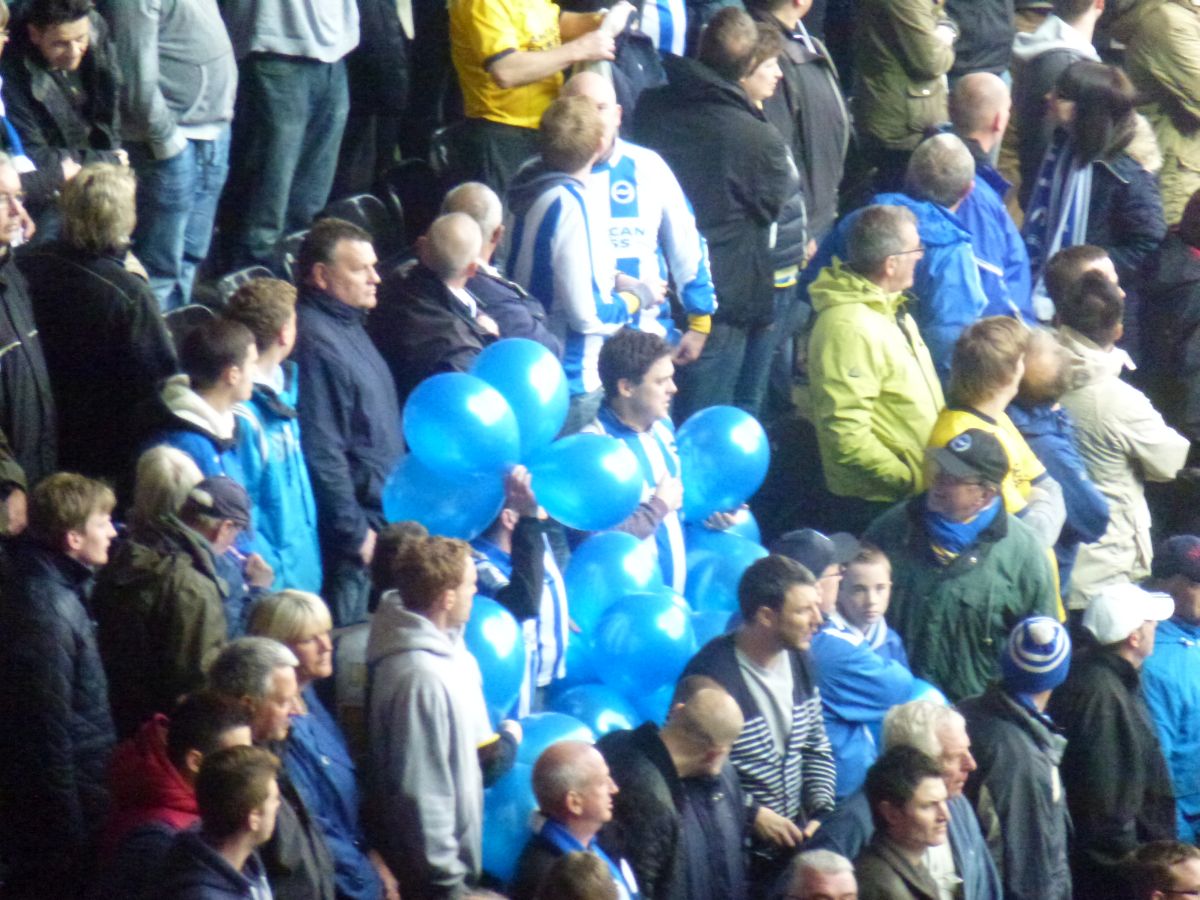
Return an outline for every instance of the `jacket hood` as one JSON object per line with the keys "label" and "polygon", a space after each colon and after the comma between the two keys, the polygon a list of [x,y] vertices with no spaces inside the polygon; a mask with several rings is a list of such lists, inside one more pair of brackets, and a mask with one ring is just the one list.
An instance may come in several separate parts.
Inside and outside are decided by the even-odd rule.
{"label": "jacket hood", "polygon": [[[242,874],[235,871],[230,864],[205,842],[197,831],[191,830],[181,833],[176,839],[165,861],[161,880],[170,886],[173,891],[182,892],[185,888],[194,890],[202,888],[212,890],[215,896],[248,896],[246,889],[247,880]],[[256,857],[252,856],[247,868],[253,867],[257,871],[261,870]]]}
{"label": "jacket hood", "polygon": [[889,294],[877,285],[845,266],[839,258],[835,257],[831,265],[822,270],[809,288],[809,297],[815,312],[820,312],[834,307],[858,304],[864,305],[884,315],[893,316],[905,297],[902,293]]}
{"label": "jacket hood", "polygon": [[538,157],[525,163],[515,175],[506,193],[506,201],[512,214],[517,217],[525,214],[539,197],[548,190],[559,185],[574,185],[583,191],[585,186],[577,179],[565,173],[547,168],[542,159]]}
{"label": "jacket hood", "polygon": [[194,568],[215,582],[222,596],[228,596],[228,584],[218,575],[211,545],[203,536],[186,525],[174,515],[170,514],[140,525],[121,541],[113,555],[114,560],[120,558],[121,565],[111,565],[105,569],[106,578],[128,590],[146,582],[157,582],[171,573],[180,555],[186,556]]}
{"label": "jacket hood", "polygon": [[393,590],[384,594],[372,621],[367,649],[367,663],[372,664],[394,654],[406,652],[426,652],[449,658],[454,655],[453,639],[427,618],[404,607],[398,591]]}
{"label": "jacket hood", "polygon": [[916,218],[921,242],[927,246],[946,246],[970,241],[970,235],[961,222],[950,210],[931,201],[919,200],[902,193],[883,193],[875,196],[870,203],[905,207],[912,211]]}
{"label": "jacket hood", "polygon": [[1136,368],[1128,353],[1120,348],[1105,350],[1091,340],[1068,326],[1059,326],[1059,340],[1067,351],[1069,371],[1068,379],[1069,389],[1074,390],[1091,385],[1103,380],[1118,378],[1126,367],[1131,370]]}
{"label": "jacket hood", "polygon": [[1093,45],[1084,38],[1082,34],[1056,15],[1050,14],[1034,32],[1016,34],[1014,39],[1013,56],[1023,64],[1044,53],[1056,50],[1068,50],[1080,54],[1090,60],[1099,61],[1100,57]]}
{"label": "jacket hood", "polygon": [[187,375],[177,374],[167,379],[161,391],[161,398],[168,411],[176,418],[202,432],[213,436],[222,441],[230,441],[234,438],[235,417],[232,411],[223,414],[218,412],[192,389]]}
{"label": "jacket hood", "polygon": [[112,798],[113,822],[106,839],[114,844],[132,829],[151,821],[165,822],[177,829],[187,828],[198,820],[195,792],[167,757],[168,718],[160,714],[142,725],[136,735],[118,746],[114,752],[109,771],[109,784]]}

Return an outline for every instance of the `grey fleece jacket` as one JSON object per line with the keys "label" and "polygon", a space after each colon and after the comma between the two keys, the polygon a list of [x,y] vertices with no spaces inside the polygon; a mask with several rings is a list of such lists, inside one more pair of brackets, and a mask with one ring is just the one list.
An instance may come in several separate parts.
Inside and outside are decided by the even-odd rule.
{"label": "grey fleece jacket", "polygon": [[477,748],[492,737],[477,664],[457,633],[444,632],[425,617],[404,608],[396,591],[385,594],[372,622],[367,654],[369,673],[368,728],[371,778],[369,815],[375,829],[374,843],[400,882],[403,897],[457,898],[480,873],[483,799],[483,783]]}
{"label": "grey fleece jacket", "polygon": [[237,69],[232,46],[215,0],[103,0],[101,8],[111,27],[117,57],[123,61],[122,112],[122,136],[125,142],[147,143],[156,159],[168,159],[183,150],[188,139],[213,140],[232,118],[237,84]]}

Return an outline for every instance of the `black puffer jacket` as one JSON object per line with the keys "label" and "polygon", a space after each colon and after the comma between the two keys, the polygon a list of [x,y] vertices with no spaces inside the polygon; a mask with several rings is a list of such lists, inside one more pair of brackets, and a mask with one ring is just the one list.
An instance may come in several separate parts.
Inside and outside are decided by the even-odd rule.
{"label": "black puffer jacket", "polygon": [[647,722],[635,730],[610,732],[597,743],[620,790],[614,798],[614,817],[598,837],[610,856],[626,858],[634,870],[642,897],[653,900],[744,900],[746,893],[743,847],[751,816],[735,770],[727,761],[717,778],[681,780],[656,725]]}
{"label": "black puffer jacket", "polygon": [[0,430],[6,434],[17,462],[21,465],[29,484],[33,484],[56,469],[56,411],[48,372],[26,282],[13,262],[11,251],[0,250]]}
{"label": "black puffer jacket", "polygon": [[88,849],[103,822],[108,800],[105,770],[116,737],[109,711],[107,686],[86,604],[92,578],[90,569],[62,554],[22,539],[6,546],[7,560],[0,573],[0,723],[0,839],[4,857],[13,867],[10,886],[18,897],[27,886],[41,884],[42,895],[53,886],[79,883],[77,875],[88,856]]}
{"label": "black puffer jacket", "polygon": [[643,92],[634,117],[634,140],[659,152],[673,170],[695,211],[698,227],[708,242],[713,280],[720,300],[717,321],[740,326],[769,324],[773,318],[773,267],[770,243],[772,229],[787,198],[796,191],[796,173],[783,138],[759,110],[753,108],[742,89],[702,63],[688,59],[669,56],[664,59],[669,84]]}

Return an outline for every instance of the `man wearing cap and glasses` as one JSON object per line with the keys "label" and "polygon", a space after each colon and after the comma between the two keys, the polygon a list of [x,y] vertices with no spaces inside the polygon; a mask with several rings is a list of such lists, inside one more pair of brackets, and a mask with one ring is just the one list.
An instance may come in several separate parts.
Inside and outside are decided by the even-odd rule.
{"label": "man wearing cap and glasses", "polygon": [[1153,718],[1174,783],[1177,808],[1177,834],[1180,840],[1195,844],[1200,842],[1200,739],[1193,724],[1200,719],[1200,536],[1179,535],[1169,538],[1154,556],[1152,567],[1155,585],[1170,594],[1174,602],[1174,616],[1158,624],[1154,652],[1142,668],[1143,695]]}
{"label": "man wearing cap and glasses", "polygon": [[1154,651],[1157,623],[1170,618],[1175,609],[1169,595],[1149,592],[1129,583],[1108,585],[1091,596],[1077,641],[1080,646],[1066,681],[1053,694],[1046,710],[1064,731],[1068,742],[1060,767],[1075,831],[1071,862],[1075,900],[1106,900],[1113,896],[1113,879],[1121,860],[1143,842],[1174,838],[1176,826],[1173,788],[1161,747],[1141,693],[1140,670]]}
{"label": "man wearing cap and glasses", "polygon": [[227,640],[227,625],[223,607],[229,584],[218,575],[215,558],[225,553],[250,522],[250,501],[244,489],[231,478],[216,476],[204,479],[191,491],[177,516],[168,514],[133,531],[100,574],[92,600],[101,656],[108,679],[111,702],[119,736],[128,736],[146,719],[158,712],[169,713],[180,696],[202,686],[207,668]]}
{"label": "man wearing cap and glasses", "polygon": [[1008,469],[1008,459],[996,436],[979,429],[968,429],[929,453],[929,490],[883,514],[870,525],[863,540],[880,548],[892,561],[892,597],[887,616],[907,647],[913,674],[938,686],[952,701],[979,694],[999,672],[997,660],[1012,627],[1028,615],[1056,615],[1058,602],[1050,564],[1033,529],[1005,511],[999,491]]}

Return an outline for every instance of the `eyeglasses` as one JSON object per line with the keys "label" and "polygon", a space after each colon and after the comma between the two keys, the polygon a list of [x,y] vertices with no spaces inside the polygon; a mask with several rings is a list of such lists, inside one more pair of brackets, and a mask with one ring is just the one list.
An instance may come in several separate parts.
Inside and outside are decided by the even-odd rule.
{"label": "eyeglasses", "polygon": [[893,256],[903,256],[913,254],[923,254],[926,250],[925,246],[922,244],[912,249],[891,254]]}

